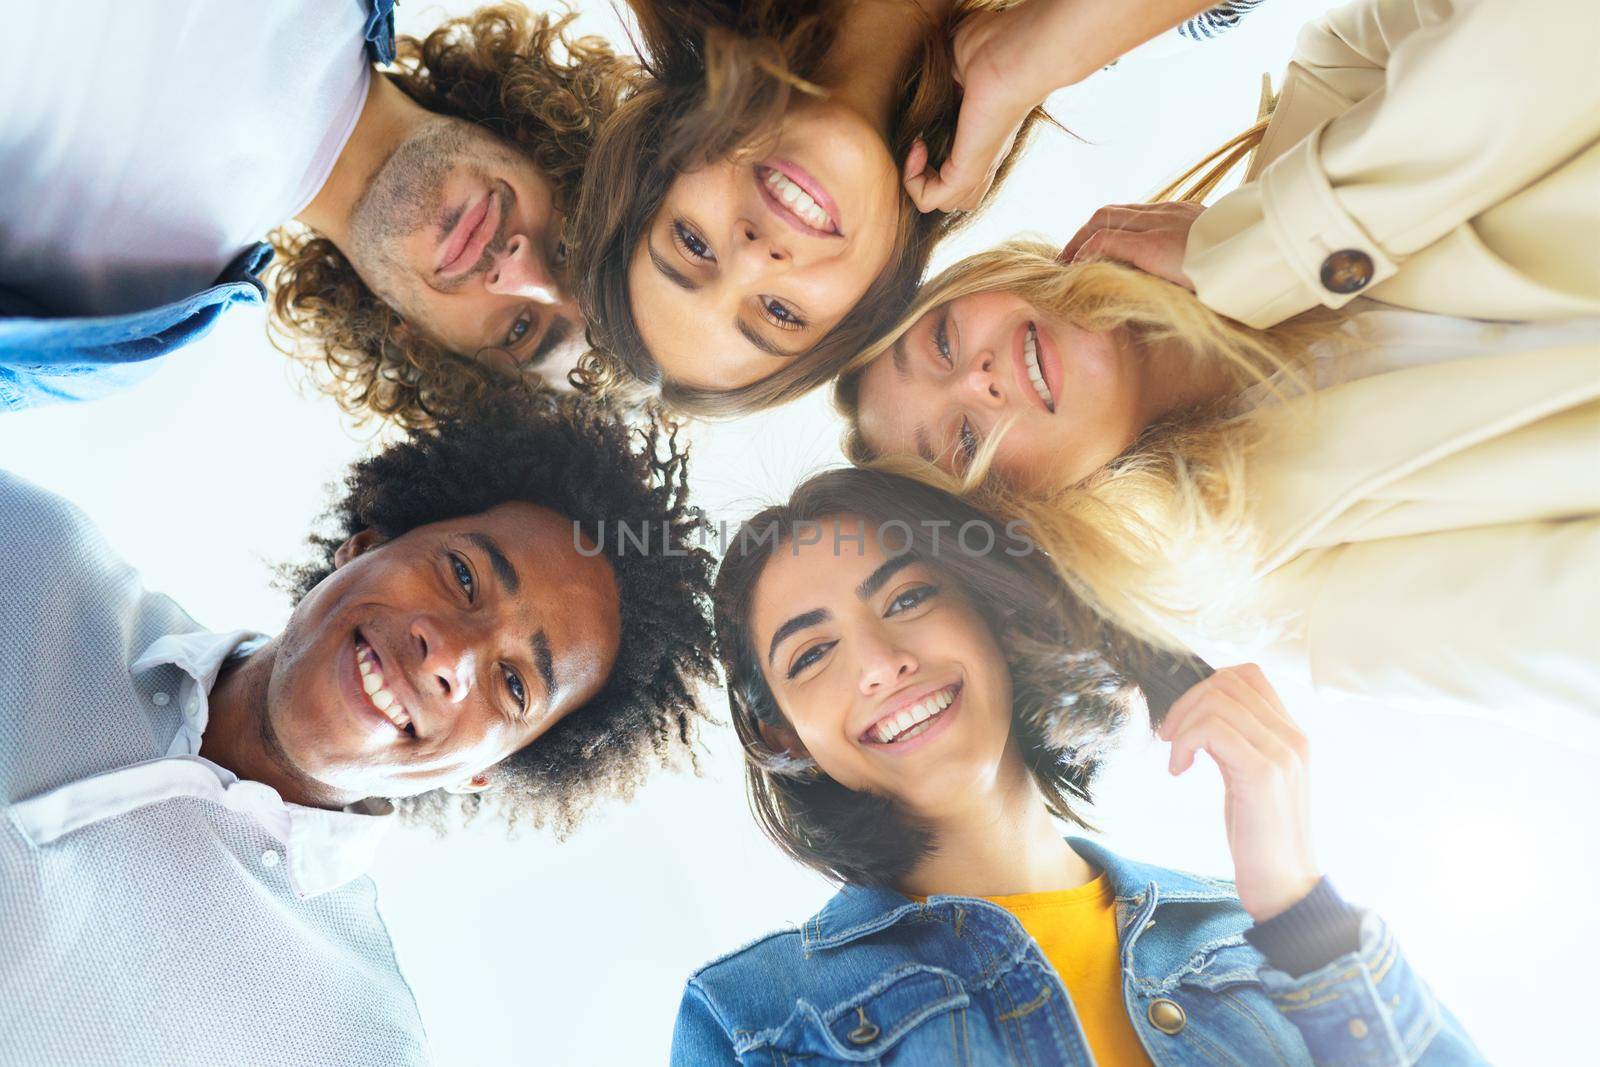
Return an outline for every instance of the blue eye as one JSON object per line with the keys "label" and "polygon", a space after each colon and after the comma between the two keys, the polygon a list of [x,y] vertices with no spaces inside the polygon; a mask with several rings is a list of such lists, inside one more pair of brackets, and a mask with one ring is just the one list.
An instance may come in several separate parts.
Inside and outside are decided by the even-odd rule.
{"label": "blue eye", "polygon": [[533,320],[531,316],[523,313],[513,324],[506,337],[505,347],[509,348],[514,347],[527,336],[533,327]]}
{"label": "blue eye", "polygon": [[475,593],[475,582],[470,569],[458,555],[450,553],[449,560],[455,579],[466,595],[469,601],[473,600]]}
{"label": "blue eye", "polygon": [[681,221],[675,220],[671,226],[672,235],[675,244],[693,258],[706,261],[715,262],[715,257],[708,244]]}
{"label": "blue eye", "polygon": [[515,671],[505,668],[503,672],[508,689],[517,705],[520,711],[526,711],[528,706],[526,690],[520,677]]}
{"label": "blue eye", "polygon": [[919,606],[939,593],[938,587],[931,585],[920,585],[908,589],[898,594],[890,604],[885,614],[891,616],[907,611]]}
{"label": "blue eye", "polygon": [[770,297],[762,297],[760,302],[770,322],[782,329],[789,330],[802,329],[806,324],[795,312],[782,302]]}
{"label": "blue eye", "polygon": [[959,433],[960,449],[968,465],[975,460],[979,445],[979,439],[973,430],[969,421],[964,416]]}
{"label": "blue eye", "polygon": [[950,347],[948,327],[949,318],[947,313],[942,308],[933,330],[933,338],[936,349],[941,359],[949,366],[953,368],[953,355]]}

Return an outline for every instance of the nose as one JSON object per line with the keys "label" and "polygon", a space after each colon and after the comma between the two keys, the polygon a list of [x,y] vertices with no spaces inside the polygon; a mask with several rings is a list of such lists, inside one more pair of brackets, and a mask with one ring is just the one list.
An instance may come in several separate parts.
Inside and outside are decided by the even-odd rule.
{"label": "nose", "polygon": [[566,297],[561,287],[552,275],[543,257],[526,235],[518,234],[509,241],[505,250],[492,265],[485,276],[485,287],[492,293],[519,297],[541,304],[552,305],[566,302]]}
{"label": "nose", "polygon": [[418,669],[417,686],[428,695],[437,695],[449,704],[459,704],[470,694],[474,683],[475,656],[469,643],[451,632],[440,620],[429,616],[418,616],[411,623],[410,634],[417,656]]}
{"label": "nose", "polygon": [[892,691],[906,679],[914,675],[919,665],[914,655],[891,640],[874,637],[869,637],[857,643],[861,655],[859,688],[862,695],[873,696]]}
{"label": "nose", "polygon": [[994,407],[1003,406],[1004,400],[994,374],[995,355],[992,349],[986,349],[977,353],[969,365],[956,378],[957,387],[973,402],[981,406]]}
{"label": "nose", "polygon": [[749,220],[739,220],[735,226],[734,248],[743,272],[752,277],[760,277],[786,270],[794,265],[791,251],[768,231]]}

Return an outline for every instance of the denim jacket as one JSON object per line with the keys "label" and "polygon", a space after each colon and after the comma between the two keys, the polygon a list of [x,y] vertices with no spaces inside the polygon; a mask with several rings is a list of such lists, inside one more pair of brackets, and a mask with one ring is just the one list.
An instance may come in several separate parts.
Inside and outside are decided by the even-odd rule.
{"label": "denim jacket", "polygon": [[[687,1067],[711,1065],[874,1064],[934,1067],[945,1065],[1090,1065],[1094,1062],[1066,990],[1038,947],[1009,912],[976,897],[934,896],[921,905],[893,890],[846,887],[800,929],[774,933],[704,967],[689,978],[673,1038],[672,1064]],[[1451,1065],[1484,1063],[1466,1034],[1409,966],[1381,918],[1369,911],[1362,916],[1359,949],[1297,979],[1273,969],[1242,935],[1252,925],[1230,883],[1131,862],[1082,839],[1070,839],[1073,848],[1107,875],[1114,893],[1122,956],[1123,996],[1132,1024],[1154,1065],[1227,1064]]]}
{"label": "denim jacket", "polygon": [[[242,249],[214,283],[203,290],[161,306],[120,315],[99,317],[50,317],[0,283],[0,412],[59,402],[97,399],[131,385],[151,373],[156,359],[205,336],[223,313],[235,306],[262,304],[266,292],[258,276],[273,254],[265,242]],[[395,53],[394,10],[397,0],[366,0],[369,10],[364,32],[368,53],[376,63],[391,63]]]}

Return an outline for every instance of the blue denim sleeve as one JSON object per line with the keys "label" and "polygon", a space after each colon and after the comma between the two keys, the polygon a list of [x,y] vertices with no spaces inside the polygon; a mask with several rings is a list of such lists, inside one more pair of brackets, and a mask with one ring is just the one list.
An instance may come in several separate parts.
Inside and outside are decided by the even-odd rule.
{"label": "blue denim sleeve", "polygon": [[1425,982],[1410,968],[1391,931],[1375,912],[1362,913],[1359,949],[1297,978],[1270,966],[1261,967],[1260,979],[1278,1010],[1298,1028],[1316,1064],[1369,1067],[1416,1065],[1439,1067],[1487,1063],[1455,1018],[1440,1005]]}
{"label": "blue denim sleeve", "polygon": [[722,1064],[737,1065],[739,1061],[727,1030],[714,1008],[696,982],[691,980],[686,987],[674,1028],[670,1063],[675,1067],[698,1067]]}

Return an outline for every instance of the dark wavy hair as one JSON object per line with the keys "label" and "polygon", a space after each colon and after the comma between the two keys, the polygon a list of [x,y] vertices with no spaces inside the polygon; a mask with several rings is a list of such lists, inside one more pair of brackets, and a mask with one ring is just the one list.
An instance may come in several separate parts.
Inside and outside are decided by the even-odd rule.
{"label": "dark wavy hair", "polygon": [[[566,516],[595,544],[605,544],[603,526],[619,522],[652,531],[652,543],[630,547],[625,539],[607,550],[620,598],[621,634],[615,664],[597,696],[492,770],[495,802],[510,821],[552,826],[562,836],[575,827],[595,798],[630,796],[652,767],[693,760],[694,729],[702,717],[695,686],[716,679],[708,612],[713,558],[703,548],[706,520],[688,504],[687,457],[670,425],[647,416],[642,426],[630,426],[613,408],[582,397],[513,383],[485,393],[470,414],[421,429],[353,466],[324,521],[326,532],[311,537],[314,559],[281,572],[282,583],[297,601],[332,572],[335,549],[360,530],[373,529],[390,539],[430,523],[477,514],[509,501],[528,501]],[[461,808],[472,815],[482,800],[435,791],[402,803],[410,813],[442,826]]]}
{"label": "dark wavy hair", "polygon": [[[470,121],[523,150],[552,184],[556,209],[569,212],[577,201],[582,172],[600,126],[639,75],[637,64],[597,37],[568,38],[566,30],[575,15],[532,14],[518,4],[496,4],[445,22],[422,39],[399,37],[395,67],[387,76],[426,110]],[[405,328],[400,315],[372,293],[334,243],[293,222],[269,236],[277,255],[267,277],[272,290],[269,332],[276,347],[305,364],[317,386],[358,419],[378,415],[410,428],[466,406],[498,376],[467,353],[453,353],[418,330]]]}
{"label": "dark wavy hair", "polygon": [[[1211,671],[1200,659],[1157,650],[1107,626],[1085,609],[1055,576],[1048,561],[1017,532],[951,495],[901,476],[853,468],[824,472],[799,485],[787,503],[765,509],[740,527],[721,563],[713,596],[717,651],[725,675],[732,717],[746,756],[747,793],[756,819],[766,835],[800,863],[844,883],[875,886],[897,885],[936,844],[931,828],[901,810],[891,798],[848,790],[810,762],[772,751],[762,739],[760,724],[784,725],[783,716],[762,671],[760,654],[748,626],[754,590],[767,564],[788,539],[767,534],[842,516],[860,516],[873,528],[902,523],[910,530],[908,550],[958,585],[997,637],[1012,680],[1014,727],[1025,762],[1053,815],[1082,825],[1075,805],[1091,801],[1090,785],[1102,751],[1116,729],[1144,701],[1154,726],[1181,694]],[[987,536],[938,539],[937,531],[964,531],[986,528]]]}
{"label": "dark wavy hair", "polygon": [[[844,19],[846,0],[627,0],[638,21],[638,46],[649,78],[618,107],[597,138],[568,234],[577,295],[588,321],[591,350],[580,363],[579,375],[593,390],[636,394],[640,386],[659,387],[661,401],[686,414],[717,417],[740,415],[783,404],[827,382],[844,362],[864,348],[911,301],[936,244],[966,221],[966,214],[920,213],[904,194],[893,256],[851,312],[814,345],[767,379],[727,391],[692,389],[665,380],[644,343],[633,312],[627,275],[631,257],[678,175],[729,156],[781,121],[795,92],[808,91]],[[921,50],[902,78],[891,121],[890,153],[902,165],[917,138],[926,141],[933,164],[944,161],[953,143],[960,98],[954,78],[948,26],[923,18]],[[1035,110],[1000,167],[990,195],[997,190],[1023,150],[1035,121],[1044,112]]]}

